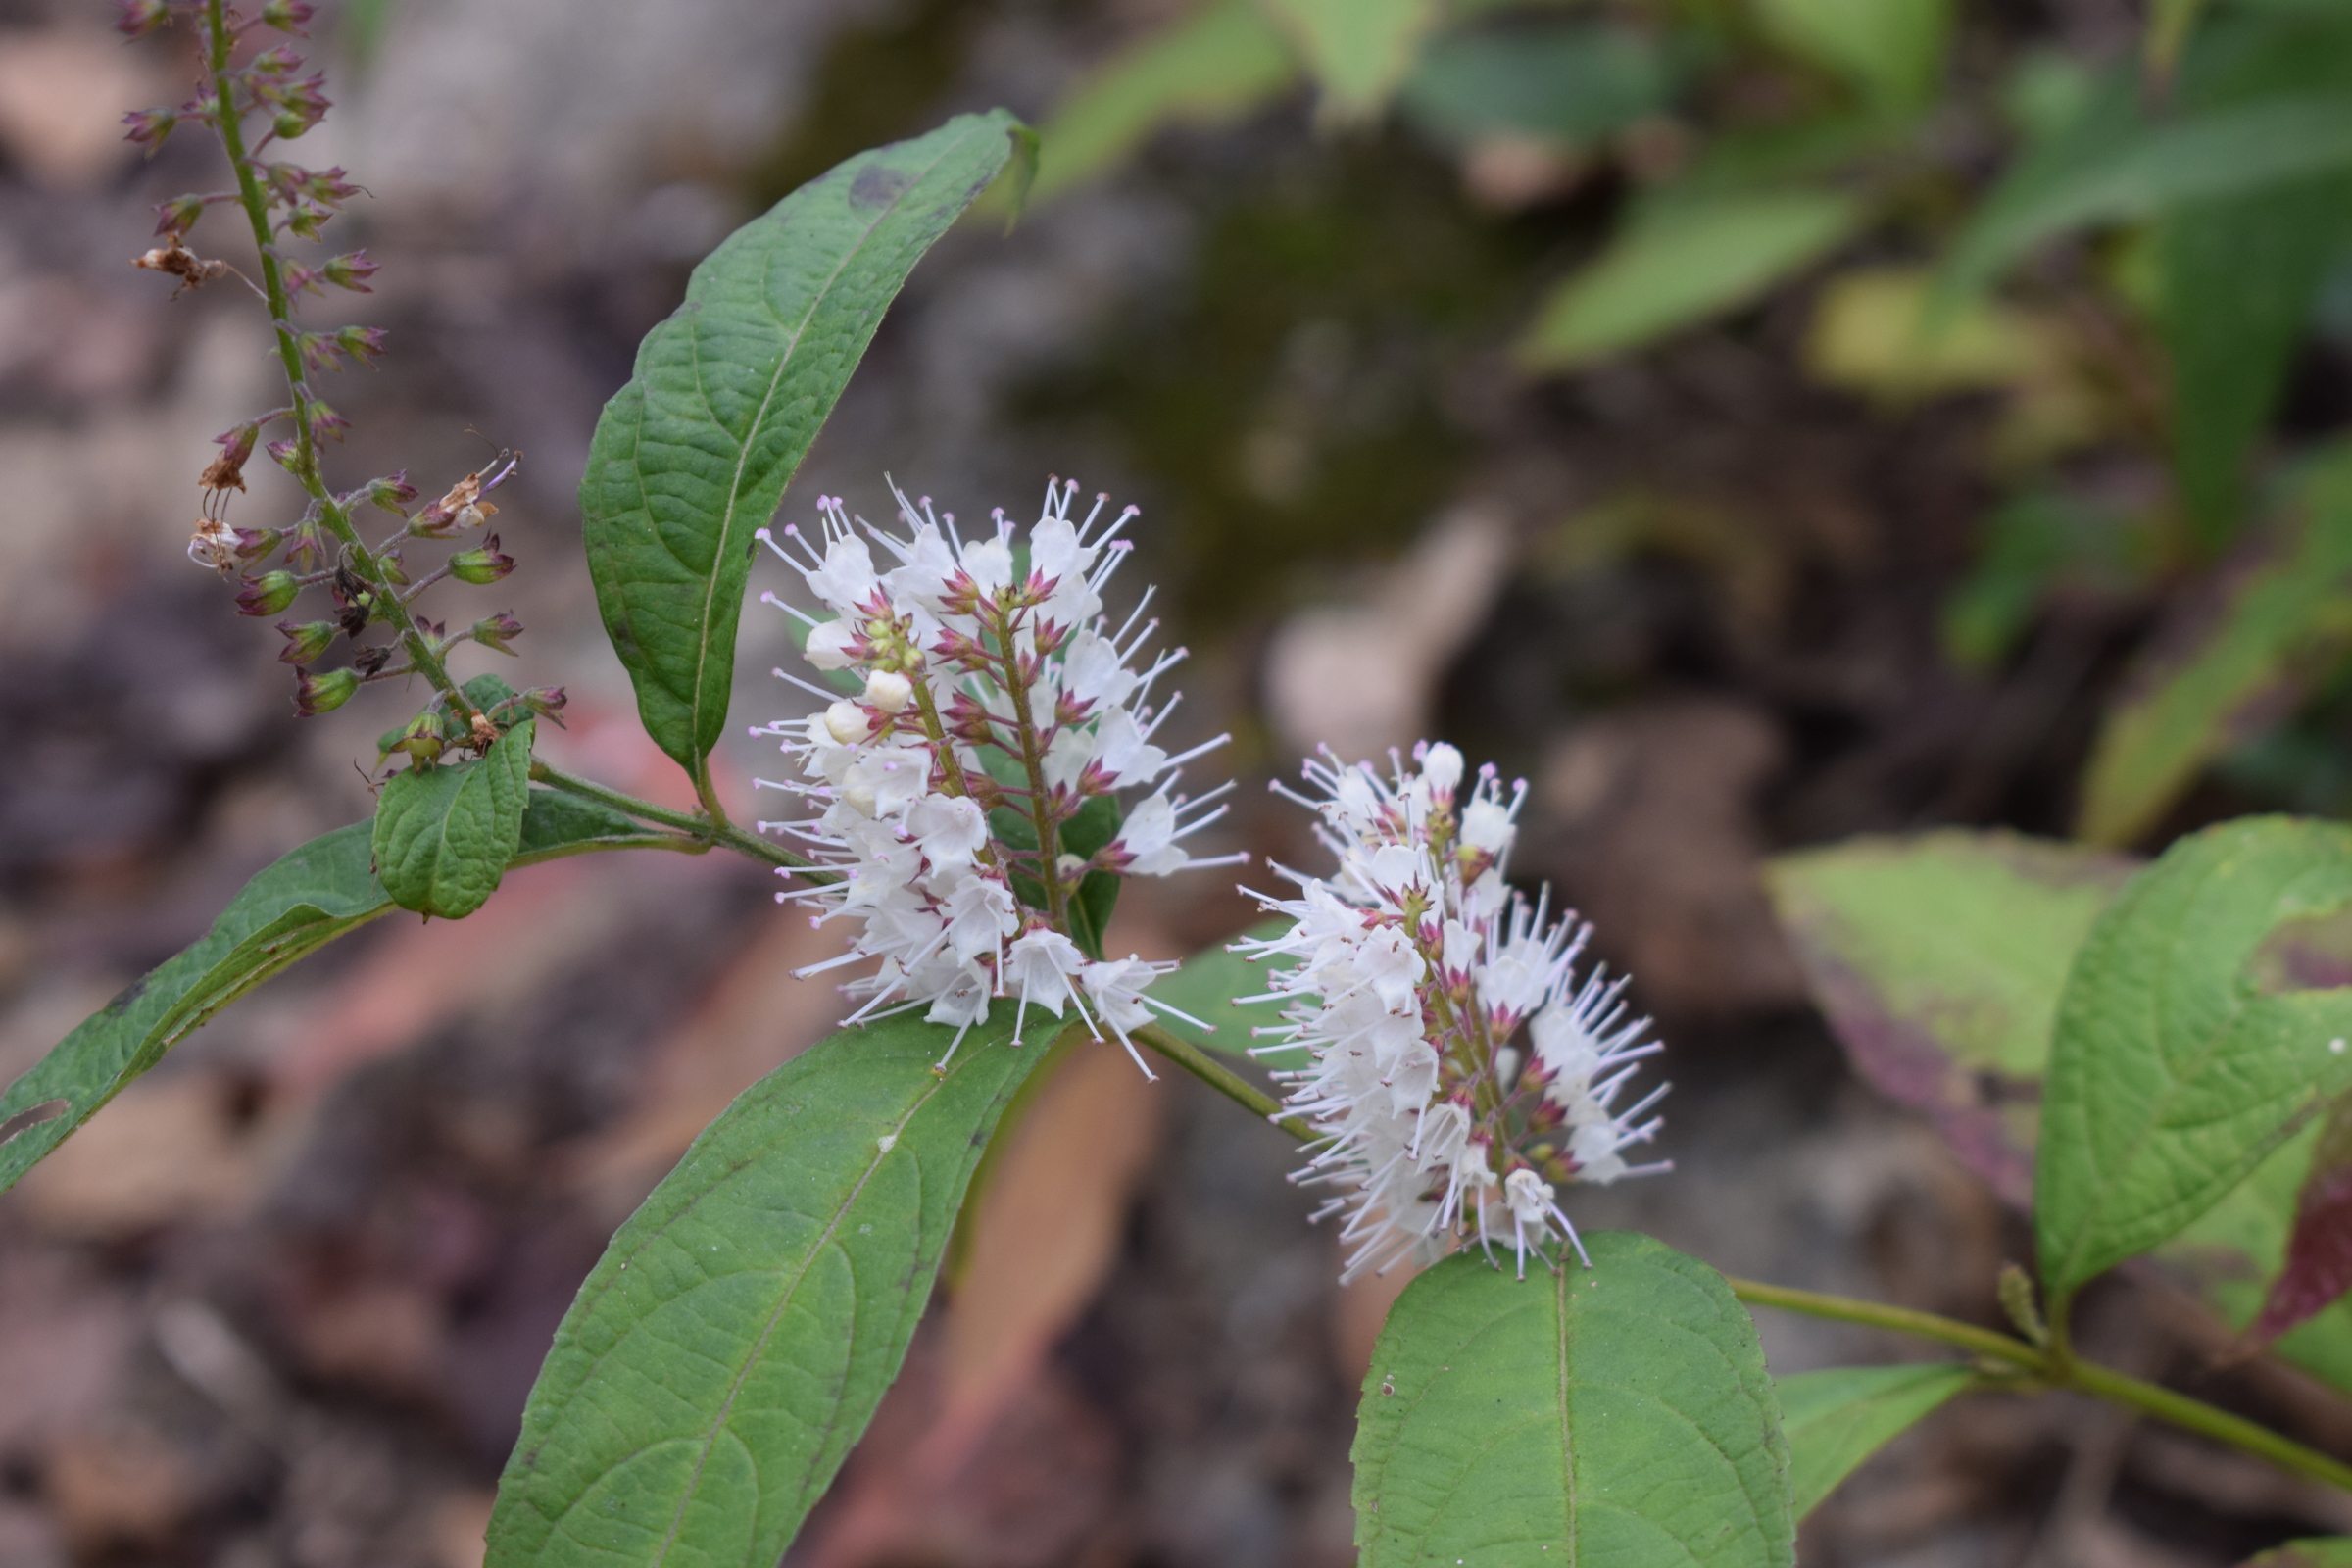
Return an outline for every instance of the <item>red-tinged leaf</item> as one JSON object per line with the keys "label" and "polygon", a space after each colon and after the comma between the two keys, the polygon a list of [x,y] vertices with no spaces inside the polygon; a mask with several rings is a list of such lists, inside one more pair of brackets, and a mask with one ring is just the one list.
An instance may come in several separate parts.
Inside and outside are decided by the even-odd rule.
{"label": "red-tinged leaf", "polygon": [[2019,1207],[2029,1201],[2043,1069],[2057,999],[2075,949],[2134,862],[2123,857],[2008,834],[1946,830],[1911,838],[1869,838],[1776,858],[1766,875],[1780,920],[1806,971],[1814,997],[1858,1072],[1887,1097],[1927,1114],[1961,1160]]}
{"label": "red-tinged leaf", "polygon": [[2312,1156],[2312,1163],[2299,1195],[2284,1269],[2272,1284],[2262,1309],[2246,1335],[2253,1348],[2267,1348],[2277,1338],[2322,1310],[2352,1288],[2352,1097],[2334,1102]]}

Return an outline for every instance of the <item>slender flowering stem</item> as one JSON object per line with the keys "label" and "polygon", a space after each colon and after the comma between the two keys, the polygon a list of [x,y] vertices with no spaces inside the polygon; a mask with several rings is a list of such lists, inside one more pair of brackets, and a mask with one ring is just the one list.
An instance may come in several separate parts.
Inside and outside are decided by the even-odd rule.
{"label": "slender flowering stem", "polygon": [[[228,21],[225,0],[206,0],[204,15],[208,69],[216,107],[215,125],[237,181],[237,201],[246,214],[257,246],[264,294],[276,338],[279,357],[293,401],[290,410],[295,441],[289,471],[315,503],[321,521],[349,553],[348,566],[375,594],[378,605],[402,605],[398,587],[360,537],[344,506],[328,487],[320,472],[312,421],[314,403],[302,359],[301,341],[274,238],[269,204],[247,147],[230,66],[237,33]],[[413,666],[443,695],[462,723],[471,723],[475,710],[449,674],[440,651],[417,629],[413,615],[401,609],[396,625]]]}
{"label": "slender flowering stem", "polygon": [[1059,865],[1058,822],[1054,815],[1044,773],[1044,754],[1031,712],[1030,684],[1014,642],[1016,612],[1002,622],[1003,672],[1004,686],[1014,712],[1021,760],[1028,779],[1028,806],[1038,842],[1036,874],[1047,900],[1047,912],[1056,929],[1069,931],[1065,891]]}
{"label": "slender flowering stem", "polygon": [[821,882],[831,880],[831,875],[777,844],[700,814],[673,810],[566,772],[534,759],[529,775],[535,781],[564,792],[591,800],[640,819],[679,830],[705,849],[720,844],[769,866],[789,868]]}
{"label": "slender flowering stem", "polygon": [[1302,1142],[1311,1142],[1317,1136],[1302,1118],[1284,1114],[1278,1102],[1189,1041],[1156,1023],[1134,1030],[1134,1038],[1223,1095]]}

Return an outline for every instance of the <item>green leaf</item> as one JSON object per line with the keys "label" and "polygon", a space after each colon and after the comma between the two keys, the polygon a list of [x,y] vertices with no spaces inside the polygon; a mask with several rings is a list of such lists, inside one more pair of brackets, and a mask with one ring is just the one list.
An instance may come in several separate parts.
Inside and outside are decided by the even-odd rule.
{"label": "green leaf", "polygon": [[1521,360],[1533,368],[1556,370],[1577,368],[1642,345],[1746,304],[1849,237],[1866,218],[1866,209],[1848,197],[1824,191],[1696,197],[1653,206],[1636,217],[1593,264],[1555,290],[1518,350]]}
{"label": "green leaf", "polygon": [[2073,228],[2145,219],[2189,203],[2242,196],[2289,182],[2352,169],[2352,95],[2329,93],[2283,96],[2149,126],[2136,121],[2132,81],[2113,79],[2088,104],[2077,123],[2023,158],[1977,209],[1947,257],[1941,289],[1965,293],[1982,287],[2034,247]]}
{"label": "green leaf", "polygon": [[1907,109],[1925,104],[1934,94],[1941,74],[1951,24],[1950,0],[1759,0],[1766,28],[1780,43],[1847,78],[1869,98],[1887,108]]}
{"label": "green leaf", "polygon": [[[1262,1043],[1251,1035],[1252,1029],[1279,1025],[1283,1008],[1279,1002],[1265,1001],[1238,1006],[1234,998],[1262,996],[1269,988],[1268,961],[1252,962],[1220,942],[1200,951],[1150,988],[1149,995],[1210,1026],[1204,1030],[1182,1018],[1161,1015],[1160,1020],[1168,1030],[1208,1050],[1253,1061],[1273,1071],[1306,1064],[1305,1048],[1292,1048],[1250,1055]],[[1263,940],[1279,934],[1290,922],[1274,918],[1251,927],[1241,935]]]}
{"label": "green leaf", "polygon": [[1666,51],[1648,34],[1622,26],[1579,23],[1538,30],[1473,31],[1450,34],[1434,42],[1400,91],[1399,105],[1419,125],[1443,140],[1465,145],[1499,133],[1542,138],[1570,147],[1587,146],[1667,107],[1676,83]]}
{"label": "green leaf", "polygon": [[2207,0],[2151,0],[2143,42],[2143,59],[2148,69],[2160,77],[2169,74],[2175,66],[2200,13],[2206,8]]}
{"label": "green leaf", "polygon": [[[2133,860],[2074,845],[1947,830],[1908,839],[1866,839],[1777,858],[1766,874],[1783,926],[1806,970],[1814,996],[1858,1072],[1886,1096],[1928,1116],[1961,1159],[2022,1210],[2030,1200],[2049,1039],[2067,970],[2101,907],[2132,871]],[[2264,1282],[2280,1271],[2318,1128],[2317,1123],[2281,1146],[2222,1200],[2159,1249],[2155,1257],[2196,1290],[2234,1330],[2252,1324],[2265,1299]],[[2352,1389],[2352,1303],[2338,1301],[2284,1335],[2275,1348],[2281,1357],[2342,1388]],[[2298,927],[2282,952],[2287,975],[2320,966],[2296,952],[2312,930]],[[2318,948],[2320,964],[2335,955],[2335,943]]]}
{"label": "green leaf", "polygon": [[[2225,542],[2240,522],[2245,458],[2267,423],[2331,261],[2352,234],[2352,176],[2338,175],[2278,186],[2254,195],[2185,207],[2167,216],[2154,234],[2157,325],[2171,363],[2175,466],[2189,516],[2208,547]],[[2226,15],[2204,33],[2175,91],[2183,107],[2202,112],[2258,104],[2295,93],[2352,94],[2352,18],[2317,15],[2269,18]],[[2151,17],[2151,48],[2165,16]]]}
{"label": "green leaf", "polygon": [[[68,1036],[0,1097],[0,1126],[19,1124],[23,1128],[0,1146],[0,1188],[6,1188],[169,1050],[240,995],[318,948],[394,906],[370,869],[369,825],[364,821],[336,830],[287,853],[252,879],[225,907],[205,937],[136,981]],[[26,1126],[27,1114],[56,1102],[51,1117]]]}
{"label": "green leaf", "polygon": [[906,1015],[835,1034],[760,1081],[712,1123],[614,1238],[563,1322],[525,1411],[521,1437],[503,1478],[489,1535],[489,1565],[775,1563],[864,1427],[899,1366],[925,1304],[964,1190],[1005,1105],[1047,1050],[1007,1046],[1011,1015],[1004,1005],[936,1072],[953,1032]]}
{"label": "green leaf", "polygon": [[1412,1281],[1391,1310],[1366,1379],[1354,1450],[1357,1541],[1362,1568],[1463,1561],[1482,1565],[1675,1563],[1729,1568],[1793,1562],[1788,1449],[1753,1325],[1718,1274],[1653,1239],[1625,1232],[1586,1236],[1592,1264],[1517,1279],[1470,1254],[1447,1258]]}
{"label": "green leaf", "polygon": [[[363,821],[332,831],[286,854],[252,879],[228,905],[203,939],[147,973],[74,1030],[0,1096],[0,1130],[19,1129],[0,1140],[0,1191],[10,1186],[133,1079],[230,1003],[310,953],[396,907],[372,870],[371,823]],[[521,865],[642,840],[637,824],[601,806],[544,790],[532,790],[514,864]]]}
{"label": "green leaf", "polygon": [[1125,159],[1157,129],[1171,124],[1213,125],[1232,122],[1287,92],[1298,74],[1289,42],[1254,0],[1219,0],[1143,41],[1081,80],[1041,132],[1039,171],[1030,198],[1041,203],[1101,173]]}
{"label": "green leaf", "polygon": [[2209,760],[2286,706],[2278,700],[2352,640],[2352,448],[2342,448],[2308,470],[2297,485],[2277,546],[2249,558],[2212,586],[2219,613],[2206,603],[2191,604],[2188,612],[2199,620],[2158,636],[2125,693],[2104,720],[2085,772],[2078,833],[2094,844],[2129,844],[2150,829]]}
{"label": "green leaf", "polygon": [[606,628],[633,682],[648,734],[696,777],[725,726],[740,609],[757,528],[762,527],[914,264],[1007,163],[1017,122],[1004,111],[958,117],[928,135],[855,156],[737,231],[694,270],[684,304],[641,344],[633,375],[601,416],[580,492],[588,558]]}
{"label": "green leaf", "polygon": [[1789,1448],[1793,1513],[1801,1520],[1864,1460],[1964,1390],[1974,1377],[1968,1367],[1944,1363],[1924,1364],[1832,1369],[1778,1379],[1775,1385],[1783,1412],[1783,1429]]}
{"label": "green leaf", "polygon": [[518,846],[529,793],[530,755],[536,721],[526,719],[502,735],[480,760],[397,774],[382,787],[374,819],[373,850],[377,873],[394,901],[405,908],[452,919],[471,914],[495,891]]}
{"label": "green leaf", "polygon": [[2278,926],[2352,906],[2352,828],[2280,818],[2247,818],[2183,838],[2132,882],[2100,917],[2075,961],[2060,1004],[2044,1100],[2034,1213],[2044,1290],[2060,1304],[2092,1276],[2170,1238],[2221,1200],[2292,1133],[2319,1102],[2352,1084],[2352,989],[2269,991],[2254,971],[2253,962]]}
{"label": "green leaf", "polygon": [[2352,1568],[2352,1538],[2314,1538],[2295,1541],[2247,1560],[2240,1568]]}
{"label": "green leaf", "polygon": [[2110,591],[2138,586],[2150,572],[2151,530],[2134,519],[2103,509],[2070,492],[2037,490],[2012,497],[1983,518],[1979,559],[1944,603],[1941,629],[1944,648],[1956,664],[1987,672],[2011,652],[2046,594],[2059,584]]}
{"label": "green leaf", "polygon": [[1776,858],[1765,876],[1782,926],[1805,970],[1813,995],[1858,1072],[1882,1092],[1928,1116],[1964,1163],[2022,1207],[2031,1192],[2040,1086],[2057,1005],[2073,956],[2134,864],[2122,857],[2002,833],[1946,830],[1909,838],[1870,838]]}
{"label": "green leaf", "polygon": [[1323,90],[1323,117],[1338,121],[1365,120],[1379,113],[1411,69],[1422,40],[1439,20],[1438,0],[1263,0],[1278,22],[1288,30]]}

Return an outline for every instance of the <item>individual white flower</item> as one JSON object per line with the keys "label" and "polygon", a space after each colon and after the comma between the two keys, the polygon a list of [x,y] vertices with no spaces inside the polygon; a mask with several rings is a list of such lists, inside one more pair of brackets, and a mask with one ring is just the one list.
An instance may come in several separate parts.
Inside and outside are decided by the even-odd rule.
{"label": "individual white flower", "polygon": [[[897,491],[899,531],[878,530],[852,516],[838,497],[820,497],[815,534],[758,535],[801,575],[825,615],[762,596],[804,623],[807,662],[858,692],[853,697],[786,675],[825,705],[817,715],[762,726],[798,763],[798,778],[760,783],[802,797],[812,815],[760,827],[788,832],[808,854],[808,887],[784,897],[812,906],[820,922],[847,916],[861,923],[848,956],[806,972],[870,959],[872,971],[843,988],[863,1000],[854,1019],[913,1007],[962,1033],[989,1018],[992,1000],[1014,999],[1016,1035],[1032,1004],[1059,1019],[1071,1005],[1100,1036],[1105,1028],[1126,1044],[1159,1004],[1143,994],[1161,966],[1093,957],[1074,941],[1068,913],[1089,876],[1154,875],[1246,858],[1196,858],[1182,842],[1223,815],[1226,785],[1192,800],[1174,790],[1184,763],[1224,742],[1223,736],[1174,757],[1152,739],[1178,700],[1152,694],[1183,650],[1145,655],[1158,624],[1144,617],[1150,592],[1115,629],[1102,614],[1102,590],[1131,548],[1121,536],[1135,509],[1108,516],[1103,497],[1081,518],[1071,514],[1078,487],[1054,481],[1027,538],[999,511],[980,534],[958,532],[954,515]],[[1084,855],[1063,834],[1092,802],[1152,785],[1108,845]],[[1024,830],[1006,839],[991,823],[1010,813]],[[1024,575],[1015,578],[1016,544],[1026,549]]]}
{"label": "individual white flower", "polygon": [[1619,1106],[1641,1059],[1660,1050],[1623,1001],[1624,980],[1576,973],[1590,929],[1571,913],[1553,919],[1545,898],[1531,904],[1501,881],[1526,786],[1505,791],[1493,767],[1481,769],[1465,798],[1463,759],[1451,747],[1424,745],[1383,774],[1325,756],[1304,769],[1311,794],[1277,789],[1318,812],[1318,835],[1338,864],[1327,878],[1277,868],[1298,890],[1296,898],[1253,895],[1292,923],[1280,936],[1240,941],[1234,950],[1269,962],[1268,995],[1288,1003],[1263,1051],[1307,1049],[1308,1064],[1284,1071],[1288,1109],[1308,1119],[1320,1138],[1298,1180],[1337,1190],[1322,1212],[1346,1214],[1347,1279],[1407,1260],[1427,1262],[1462,1241],[1506,1242],[1524,1264],[1556,1242],[1583,1252],[1556,1197],[1564,1187],[1667,1168],[1628,1165],[1622,1151],[1654,1138],[1660,1122],[1646,1114],[1665,1089]]}

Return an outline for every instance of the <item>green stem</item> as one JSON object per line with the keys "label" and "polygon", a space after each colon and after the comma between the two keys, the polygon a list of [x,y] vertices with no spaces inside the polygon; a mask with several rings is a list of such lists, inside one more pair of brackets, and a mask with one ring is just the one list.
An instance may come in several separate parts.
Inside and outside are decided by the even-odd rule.
{"label": "green stem", "polygon": [[2292,1473],[2352,1493],[2352,1467],[2261,1426],[2178,1393],[2059,1351],[2046,1351],[2009,1335],[1927,1312],[1733,1278],[1728,1281],[1740,1300],[1822,1318],[1883,1328],[1936,1340],[2018,1369],[2052,1387],[2070,1388],[2161,1420],[2268,1460]]}
{"label": "green stem", "polygon": [[282,369],[291,395],[296,447],[289,472],[317,504],[321,521],[350,555],[349,567],[367,582],[386,619],[395,623],[414,668],[446,697],[459,720],[470,725],[475,711],[448,672],[440,652],[420,633],[390,578],[359,536],[348,514],[321,477],[308,411],[313,404],[300,355],[300,338],[271,230],[269,204],[244,139],[242,117],[229,68],[236,38],[227,21],[225,0],[207,0],[204,14],[208,70],[217,106],[214,123],[236,179],[238,202],[246,214],[256,243],[263,285]]}
{"label": "green stem", "polygon": [[602,804],[641,820],[679,830],[703,847],[723,846],[773,866],[795,870],[815,881],[829,881],[833,875],[797,855],[765,839],[721,820],[715,821],[700,813],[676,811],[566,772],[534,759],[529,777],[552,788]]}
{"label": "green stem", "polygon": [[1150,1024],[1134,1031],[1134,1037],[1172,1062],[1260,1117],[1273,1123],[1302,1143],[1314,1141],[1317,1136],[1302,1118],[1284,1115],[1277,1102],[1189,1041],[1158,1024]]}

